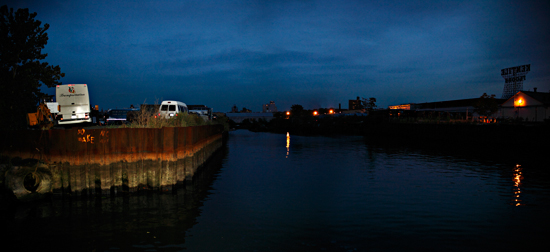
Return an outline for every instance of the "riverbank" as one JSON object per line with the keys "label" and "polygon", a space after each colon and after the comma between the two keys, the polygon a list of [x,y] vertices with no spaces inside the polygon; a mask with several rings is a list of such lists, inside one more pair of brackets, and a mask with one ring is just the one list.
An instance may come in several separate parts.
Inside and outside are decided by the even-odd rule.
{"label": "riverbank", "polygon": [[542,123],[536,124],[487,124],[458,121],[400,122],[364,116],[348,116],[346,117],[312,117],[281,119],[275,119],[269,122],[262,121],[254,122],[248,125],[248,130],[256,132],[267,132],[306,136],[359,135],[364,136],[366,141],[372,144],[387,146],[400,146],[405,145],[414,148],[437,148],[472,156],[492,156],[496,158],[503,158],[512,157],[516,160],[519,158],[527,162],[543,163],[546,152],[543,147],[550,139],[550,125]]}

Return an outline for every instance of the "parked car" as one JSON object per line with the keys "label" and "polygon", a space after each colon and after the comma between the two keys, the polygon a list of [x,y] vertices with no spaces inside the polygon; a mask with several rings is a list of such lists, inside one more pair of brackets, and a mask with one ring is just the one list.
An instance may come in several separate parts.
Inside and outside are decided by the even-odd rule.
{"label": "parked car", "polygon": [[140,110],[136,108],[131,108],[129,109],[109,109],[107,112],[106,119],[106,123],[109,124],[123,124],[127,122],[131,122],[134,117],[134,113]]}

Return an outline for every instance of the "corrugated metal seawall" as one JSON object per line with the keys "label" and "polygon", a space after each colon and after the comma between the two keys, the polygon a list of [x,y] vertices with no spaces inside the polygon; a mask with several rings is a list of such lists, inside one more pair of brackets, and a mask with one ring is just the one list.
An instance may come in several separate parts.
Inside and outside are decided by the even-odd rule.
{"label": "corrugated metal seawall", "polygon": [[[179,183],[191,179],[197,170],[222,144],[223,126],[218,125],[209,126],[153,128],[121,128],[50,130],[45,131],[39,130],[0,131],[1,143],[1,155],[14,158],[41,160],[40,164],[29,166],[4,166],[4,184],[19,198],[27,196],[32,193],[47,193],[76,195],[107,194],[127,191],[133,192],[142,188],[168,190]],[[36,180],[39,185],[35,188],[23,185],[24,177],[33,172],[37,175]]]}

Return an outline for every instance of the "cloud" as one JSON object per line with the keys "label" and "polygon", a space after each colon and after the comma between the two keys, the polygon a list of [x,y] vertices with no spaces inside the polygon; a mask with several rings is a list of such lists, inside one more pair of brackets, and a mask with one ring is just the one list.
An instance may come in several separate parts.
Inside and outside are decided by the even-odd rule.
{"label": "cloud", "polygon": [[157,63],[155,67],[163,70],[165,74],[185,75],[202,73],[207,74],[218,71],[224,71],[251,72],[264,71],[268,72],[274,69],[280,70],[284,69],[288,72],[293,72],[293,68],[297,72],[303,68],[309,69],[311,72],[314,68],[318,68],[323,71],[329,68],[335,68],[349,64],[348,60],[343,57],[338,57],[312,53],[283,50],[279,50],[272,52],[251,51],[240,49],[235,49],[203,57],[194,57],[163,61]]}
{"label": "cloud", "polygon": [[314,104],[344,103],[357,96],[377,97],[380,107],[395,102],[413,102],[477,97],[483,93],[494,93],[499,97],[503,85],[499,69],[524,64],[533,64],[525,85],[526,90],[536,85],[541,90],[550,90],[550,46],[550,36],[550,3],[542,1],[389,1],[335,0],[273,1],[251,0],[227,1],[205,0],[183,1],[100,1],[89,2],[67,1],[21,1],[11,3],[37,12],[39,20],[51,25],[48,44],[45,50],[49,55],[46,61],[53,65],[59,65],[66,76],[62,81],[87,83],[97,91],[105,106],[114,107],[117,100],[106,95],[131,91],[124,99],[141,101],[146,98],[174,96],[212,104],[216,107],[229,109],[235,103],[251,107],[275,100],[280,108],[305,101]]}

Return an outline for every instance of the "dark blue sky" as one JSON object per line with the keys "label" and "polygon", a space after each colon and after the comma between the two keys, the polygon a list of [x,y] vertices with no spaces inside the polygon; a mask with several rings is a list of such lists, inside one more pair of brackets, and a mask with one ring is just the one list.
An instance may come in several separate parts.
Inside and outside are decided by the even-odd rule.
{"label": "dark blue sky", "polygon": [[59,66],[66,75],[61,81],[65,84],[88,83],[93,106],[97,104],[103,109],[174,99],[190,104],[204,104],[225,113],[234,105],[260,111],[262,105],[274,100],[280,111],[289,109],[292,104],[300,104],[309,109],[321,107],[347,107],[348,100],[357,97],[377,97],[379,107],[404,103],[414,103],[479,97],[484,93],[502,95],[504,80],[500,75],[500,69],[531,63],[531,71],[524,82],[524,90],[550,91],[550,1],[544,1],[298,1],[285,0],[275,1],[251,0],[246,1],[214,0],[182,1],[19,1],[0,1],[15,9],[25,8],[38,13],[37,19],[50,25],[46,62]]}

